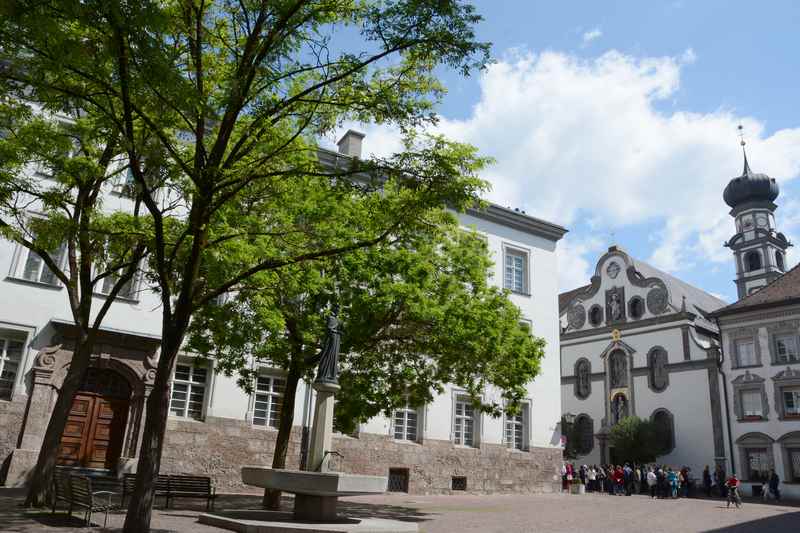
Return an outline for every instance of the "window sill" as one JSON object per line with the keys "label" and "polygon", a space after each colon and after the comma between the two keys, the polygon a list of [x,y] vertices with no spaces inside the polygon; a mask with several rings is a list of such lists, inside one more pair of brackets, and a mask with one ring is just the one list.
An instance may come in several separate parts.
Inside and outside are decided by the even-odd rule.
{"label": "window sill", "polygon": [[392,441],[397,444],[401,445],[405,445],[419,447],[423,446],[423,443],[419,441],[415,441],[403,439],[400,439],[392,438]]}
{"label": "window sill", "polygon": [[18,283],[24,285],[28,285],[51,290],[56,291],[60,291],[64,288],[60,283],[56,285],[51,284],[38,281],[34,281],[26,279],[13,276],[8,276],[4,279],[9,282]]}
{"label": "window sill", "polygon": [[[134,304],[139,304],[140,300],[137,298],[133,298],[117,295],[115,300],[123,303]],[[93,295],[95,297],[106,299],[108,298],[108,295],[103,293],[94,292]]]}
{"label": "window sill", "polygon": [[773,361],[770,366],[775,366],[779,367],[783,366],[788,365],[800,364],[800,360],[792,360],[783,362],[777,361]]}
{"label": "window sill", "polygon": [[458,449],[475,450],[479,450],[479,445],[469,445],[459,444],[453,443],[454,448]]}
{"label": "window sill", "polygon": [[173,420],[178,421],[196,423],[205,423],[205,418],[201,419],[198,419],[180,416],[170,414],[168,417],[169,420]]}
{"label": "window sill", "polygon": [[732,370],[747,369],[756,368],[760,368],[764,366],[763,364],[757,364],[753,365],[732,366]]}
{"label": "window sill", "polygon": [[533,295],[529,292],[522,291],[518,291],[505,287],[506,290],[510,291],[511,294],[519,296],[526,297],[530,298]]}
{"label": "window sill", "polygon": [[737,422],[747,423],[752,422],[764,422],[770,420],[766,417],[744,417],[740,418],[737,418]]}

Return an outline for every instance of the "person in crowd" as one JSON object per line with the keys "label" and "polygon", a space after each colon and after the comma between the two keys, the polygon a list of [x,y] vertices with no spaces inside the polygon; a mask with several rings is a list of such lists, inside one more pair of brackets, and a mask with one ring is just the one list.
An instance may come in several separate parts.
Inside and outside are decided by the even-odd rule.
{"label": "person in crowd", "polygon": [[587,472],[587,492],[595,492],[595,487],[597,476],[596,466],[592,465]]}
{"label": "person in crowd", "polygon": [[640,465],[634,464],[634,494],[641,494],[642,486],[642,478],[644,470]]}
{"label": "person in crowd", "polygon": [[663,468],[659,466],[656,472],[657,478],[657,494],[658,498],[662,498],[666,497],[667,493],[667,484],[666,473]]}
{"label": "person in crowd", "polygon": [[725,470],[720,466],[722,465],[717,465],[715,469],[714,476],[714,482],[719,491],[719,496],[724,499],[727,495],[727,488],[725,484],[726,480],[726,475]]}
{"label": "person in crowd", "polygon": [[567,468],[566,463],[562,463],[561,471],[562,481],[562,491],[564,491],[568,490],[567,479]]}
{"label": "person in crowd", "polygon": [[621,495],[624,493],[625,475],[623,468],[619,465],[617,465],[614,472],[615,488],[615,495]]}
{"label": "person in crowd", "polygon": [[690,469],[686,466],[683,466],[679,473],[680,491],[680,496],[687,498],[689,497],[689,486],[690,482],[689,473]]}
{"label": "person in crowd", "polygon": [[707,497],[711,497],[712,483],[712,479],[709,467],[707,464],[704,468],[702,475],[702,480],[704,491]]}
{"label": "person in crowd", "polygon": [[648,486],[651,499],[656,499],[656,494],[657,476],[654,470],[654,467],[651,467],[648,469],[646,481]]}
{"label": "person in crowd", "polygon": [[623,469],[623,476],[624,492],[626,496],[631,496],[632,492],[633,482],[633,470],[630,465],[631,464],[626,463]]}
{"label": "person in crowd", "polygon": [[677,498],[678,494],[678,489],[679,483],[678,474],[669,467],[667,473],[667,477],[669,485],[669,494],[671,498]]}
{"label": "person in crowd", "polygon": [[580,480],[580,483],[585,487],[587,479],[587,466],[585,465],[581,465],[580,470],[579,468],[578,476]]}
{"label": "person in crowd", "polygon": [[567,476],[566,490],[570,492],[572,482],[575,478],[575,469],[573,463],[567,463],[567,469],[566,478]]}
{"label": "person in crowd", "polygon": [[777,474],[774,469],[771,469],[769,478],[768,483],[768,491],[776,501],[780,501],[781,497],[779,488],[780,482],[779,476]]}

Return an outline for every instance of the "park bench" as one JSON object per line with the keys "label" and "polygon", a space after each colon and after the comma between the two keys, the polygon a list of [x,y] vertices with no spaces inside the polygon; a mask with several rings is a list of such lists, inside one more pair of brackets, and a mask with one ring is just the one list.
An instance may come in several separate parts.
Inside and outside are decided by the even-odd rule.
{"label": "park bench", "polygon": [[[213,509],[214,501],[216,495],[210,478],[205,476],[199,476],[172,474],[157,476],[154,492],[155,497],[163,496],[166,500],[166,508],[169,508],[174,498],[200,498],[206,500],[207,508]],[[122,499],[123,505],[127,496],[133,492],[136,480],[136,474],[124,474],[122,483],[123,489]]]}
{"label": "park bench", "polygon": [[71,517],[73,508],[77,507],[84,509],[84,519],[87,526],[91,524],[91,517],[94,512],[105,512],[103,528],[107,525],[108,513],[113,507],[111,499],[115,492],[105,490],[93,491],[91,477],[72,475],[67,471],[57,471],[54,476],[53,513],[55,513],[58,502],[62,501],[68,504],[68,512]]}

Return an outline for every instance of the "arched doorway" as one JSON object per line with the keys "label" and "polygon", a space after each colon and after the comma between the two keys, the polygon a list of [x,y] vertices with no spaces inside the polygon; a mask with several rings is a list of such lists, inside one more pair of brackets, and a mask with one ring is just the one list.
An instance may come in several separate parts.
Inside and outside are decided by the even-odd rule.
{"label": "arched doorway", "polygon": [[121,454],[131,395],[130,386],[125,378],[115,371],[108,369],[90,368],[85,379],[73,401],[72,406],[61,440],[59,451],[58,464],[62,465],[98,469],[114,469]]}

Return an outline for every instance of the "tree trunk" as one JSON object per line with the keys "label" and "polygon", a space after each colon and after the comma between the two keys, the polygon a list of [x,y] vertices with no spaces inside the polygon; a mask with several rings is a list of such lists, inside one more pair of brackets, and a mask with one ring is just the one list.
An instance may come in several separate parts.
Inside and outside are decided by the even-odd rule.
{"label": "tree trunk", "polygon": [[[293,424],[297,387],[301,377],[301,371],[296,361],[298,356],[294,357],[287,376],[286,385],[282,404],[278,431],[276,439],[272,465],[272,469],[284,469],[286,465],[286,458]],[[263,500],[263,508],[273,510],[280,510],[282,492],[279,490],[265,489]]]}
{"label": "tree trunk", "polygon": [[149,531],[153,504],[155,496],[154,492],[155,482],[160,470],[160,463],[168,415],[169,401],[169,380],[186,328],[175,328],[172,333],[165,329],[162,339],[162,350],[159,361],[154,385],[146,405],[146,415],[142,442],[137,466],[135,487],[128,506],[124,527],[124,533],[143,533]]}
{"label": "tree trunk", "polygon": [[57,396],[46,430],[35,467],[28,481],[28,488],[25,505],[29,507],[39,507],[47,505],[52,487],[51,481],[57,462],[61,437],[76,393],[82,384],[89,366],[94,341],[81,335],[76,345],[66,376]]}

